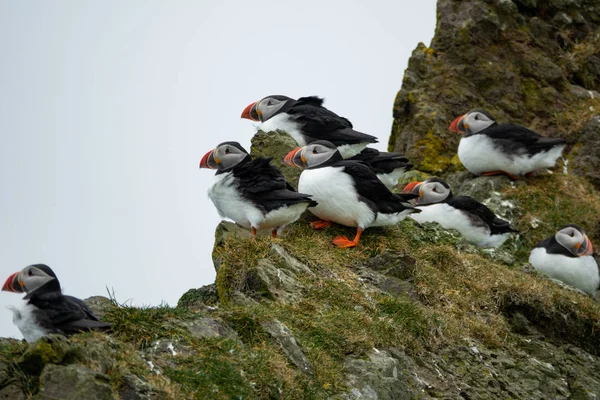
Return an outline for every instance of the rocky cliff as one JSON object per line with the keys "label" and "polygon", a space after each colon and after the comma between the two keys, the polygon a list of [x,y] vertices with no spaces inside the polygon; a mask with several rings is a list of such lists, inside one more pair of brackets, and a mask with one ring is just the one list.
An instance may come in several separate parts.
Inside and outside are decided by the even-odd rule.
{"label": "rocky cliff", "polygon": [[[330,242],[338,234],[351,235],[353,230],[337,226],[324,231],[310,230],[309,215],[287,228],[278,240],[264,234],[251,241],[247,232],[225,221],[216,228],[213,257],[217,283],[187,292],[176,307],[133,308],[101,297],[87,300],[103,319],[115,324],[111,334],[81,334],[70,338],[50,337],[32,345],[9,339],[0,340],[0,399],[242,399],[265,398],[306,399],[508,399],[592,399],[600,395],[600,306],[588,296],[537,274],[525,263],[531,246],[566,222],[583,224],[594,242],[600,242],[599,149],[598,86],[600,82],[599,30],[600,5],[584,0],[439,0],[437,31],[430,49],[420,44],[413,54],[394,108],[395,121],[389,147],[407,152],[418,169],[404,178],[444,175],[456,192],[476,197],[514,223],[523,232],[496,251],[480,250],[464,242],[456,232],[443,231],[436,224],[419,225],[407,220],[394,227],[368,229],[356,249],[335,249]],[[546,134],[568,138],[570,149],[561,167],[514,183],[503,177],[475,178],[462,169],[454,154],[458,138],[447,130],[450,120],[473,107],[486,107],[502,121],[521,122]],[[285,133],[267,135],[259,132],[253,139],[252,154],[270,155],[294,183],[298,173],[279,161],[295,145]]]}

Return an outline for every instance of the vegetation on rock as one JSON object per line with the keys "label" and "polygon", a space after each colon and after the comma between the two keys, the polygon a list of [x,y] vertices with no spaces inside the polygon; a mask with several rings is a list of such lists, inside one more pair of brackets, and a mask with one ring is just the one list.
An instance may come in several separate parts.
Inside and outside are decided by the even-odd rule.
{"label": "vegetation on rock", "polygon": [[[131,307],[112,300],[89,299],[91,308],[114,326],[110,334],[88,333],[65,338],[52,335],[32,345],[9,339],[0,340],[0,398],[131,399],[236,399],[273,398],[295,399],[512,398],[592,398],[600,393],[600,307],[591,297],[539,275],[526,263],[531,247],[566,223],[576,222],[585,228],[593,242],[600,242],[598,152],[598,47],[600,7],[590,0],[553,1],[531,0],[439,0],[437,33],[430,49],[420,44],[413,54],[394,108],[395,121],[389,148],[406,152],[417,167],[403,176],[404,183],[434,175],[444,176],[456,194],[469,194],[512,222],[521,231],[497,250],[483,250],[465,242],[457,232],[443,230],[437,223],[420,225],[409,219],[393,227],[367,229],[356,249],[337,249],[330,243],[336,235],[352,235],[354,230],[336,225],[322,231],[311,230],[309,212],[275,239],[264,233],[251,241],[246,230],[224,221],[216,228],[213,258],[217,275],[215,284],[188,291],[175,307]],[[446,129],[452,119],[473,107],[486,107],[502,120],[524,124],[549,135],[566,137],[573,149],[553,173],[542,173],[514,182],[505,177],[475,177],[464,171],[455,155],[458,138]],[[272,157],[295,187],[299,171],[282,164],[282,157],[296,144],[284,133],[268,134],[260,132],[253,138],[252,154]]]}

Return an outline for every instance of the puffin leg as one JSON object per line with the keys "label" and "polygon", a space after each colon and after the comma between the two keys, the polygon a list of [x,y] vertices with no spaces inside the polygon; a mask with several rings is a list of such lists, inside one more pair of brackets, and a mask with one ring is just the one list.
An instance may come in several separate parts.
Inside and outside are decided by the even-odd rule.
{"label": "puffin leg", "polygon": [[255,227],[251,227],[251,237],[254,238],[256,237],[257,233],[257,231]]}
{"label": "puffin leg", "polygon": [[513,180],[518,180],[519,178],[518,176],[514,175],[511,174],[504,171],[489,171],[481,174],[483,176],[490,176],[501,175],[505,175],[512,179]]}
{"label": "puffin leg", "polygon": [[272,238],[277,238],[277,228],[276,228],[272,230],[271,235]]}
{"label": "puffin leg", "polygon": [[339,248],[344,248],[355,247],[358,243],[360,239],[363,229],[359,227],[355,236],[354,240],[351,241],[347,238],[343,236],[339,236],[337,237],[333,240],[333,244]]}
{"label": "puffin leg", "polygon": [[318,221],[314,221],[310,223],[310,226],[314,229],[323,229],[328,227],[331,226],[331,221],[319,220]]}

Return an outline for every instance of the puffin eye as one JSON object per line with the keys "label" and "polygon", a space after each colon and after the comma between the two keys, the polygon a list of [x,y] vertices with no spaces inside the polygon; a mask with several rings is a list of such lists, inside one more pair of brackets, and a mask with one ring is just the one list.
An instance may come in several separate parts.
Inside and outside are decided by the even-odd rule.
{"label": "puffin eye", "polygon": [[313,148],[312,154],[313,153],[314,154],[318,154],[318,152],[316,148]]}
{"label": "puffin eye", "polygon": [[230,150],[231,149],[227,148],[226,147],[225,154],[229,154],[230,152]]}
{"label": "puffin eye", "polygon": [[28,271],[28,276],[33,276],[33,271],[31,270]]}

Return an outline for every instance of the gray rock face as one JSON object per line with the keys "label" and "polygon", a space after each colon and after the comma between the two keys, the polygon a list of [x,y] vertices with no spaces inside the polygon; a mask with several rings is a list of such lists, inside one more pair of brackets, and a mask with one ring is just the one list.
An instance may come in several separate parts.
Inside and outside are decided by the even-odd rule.
{"label": "gray rock face", "polygon": [[40,390],[34,397],[35,400],[111,400],[116,399],[112,392],[109,377],[79,365],[74,365],[62,366],[50,364],[45,367],[40,379]]}
{"label": "gray rock face", "polygon": [[265,259],[261,259],[256,267],[248,272],[246,279],[246,293],[255,298],[263,298],[280,301],[286,303],[293,303],[299,301],[302,296],[303,286],[297,279],[295,274],[288,269],[282,268],[269,260]]}
{"label": "gray rock face", "polygon": [[4,387],[0,390],[0,400],[25,400],[29,398],[23,393],[20,387],[15,384],[11,384]]}
{"label": "gray rock face", "polygon": [[223,322],[213,318],[207,317],[199,318],[192,321],[185,321],[183,324],[194,338],[228,338],[237,340],[237,334],[230,328],[223,323]]}
{"label": "gray rock face", "polygon": [[347,384],[351,389],[348,393],[338,397],[339,399],[350,400],[356,399],[383,400],[408,400],[413,398],[414,393],[408,383],[401,374],[399,361],[391,356],[389,352],[375,349],[369,353],[367,359],[360,359],[353,357],[348,357],[345,362],[344,366],[348,380]]}
{"label": "gray rock face", "polygon": [[183,307],[197,309],[203,309],[214,306],[218,303],[219,299],[216,285],[215,283],[203,286],[201,288],[188,290],[178,301],[178,307]]}
{"label": "gray rock face", "polygon": [[94,314],[101,320],[104,315],[106,309],[113,306],[113,303],[107,298],[103,296],[94,296],[83,300]]}
{"label": "gray rock face", "polygon": [[123,384],[119,391],[119,400],[151,400],[163,398],[145,382],[133,375],[126,375],[123,380]]}
{"label": "gray rock face", "polygon": [[[598,91],[600,82],[597,34],[600,11],[594,2],[552,2],[496,0],[469,0],[465,1],[439,0],[437,10],[438,19],[435,36],[429,48],[420,43],[413,52],[394,106],[394,122],[388,148],[405,153],[418,170],[439,174],[462,168],[455,154],[460,136],[447,130],[451,121],[472,108],[485,108],[493,114],[499,122],[511,122],[527,126],[547,136],[561,136],[575,142],[578,136],[576,123],[590,99],[590,91]],[[587,50],[580,52],[582,46]]]}
{"label": "gray rock face", "polygon": [[262,328],[277,342],[289,361],[301,371],[312,375],[314,372],[312,365],[304,353],[300,344],[288,328],[278,320],[272,320],[261,324]]}
{"label": "gray rock face", "polygon": [[[600,359],[569,345],[557,346],[541,341],[530,340],[523,342],[520,350],[516,353],[507,352],[501,349],[489,350],[472,341],[461,347],[448,348],[435,354],[426,351],[417,358],[409,356],[399,349],[373,350],[365,360],[349,356],[344,363],[349,391],[337,399],[432,399],[439,398],[502,399],[506,398],[547,399],[595,398],[600,392],[600,375],[597,370]],[[581,373],[573,374],[576,367]]]}

